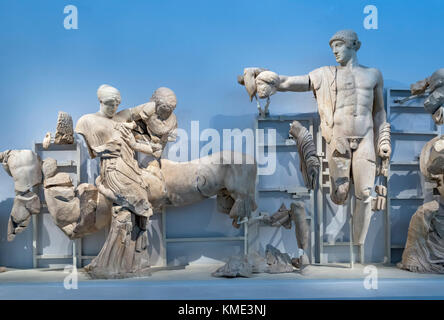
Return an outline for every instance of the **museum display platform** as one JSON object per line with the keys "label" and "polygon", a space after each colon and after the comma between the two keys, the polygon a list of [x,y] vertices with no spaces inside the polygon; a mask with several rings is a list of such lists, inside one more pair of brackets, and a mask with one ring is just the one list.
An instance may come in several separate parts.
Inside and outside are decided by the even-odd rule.
{"label": "museum display platform", "polygon": [[364,271],[364,266],[356,263],[351,270],[348,264],[322,265],[312,265],[299,272],[280,274],[254,274],[252,278],[215,278],[210,274],[223,264],[205,264],[193,263],[188,266],[165,270],[154,270],[151,277],[110,280],[92,280],[80,269],[78,275],[78,289],[65,290],[63,281],[67,275],[63,270],[45,269],[32,269],[26,270],[12,269],[0,274],[0,299],[101,299],[105,300],[112,299],[198,300],[227,299],[247,300],[275,299],[444,299],[444,275],[411,273],[392,266],[374,264],[378,272],[377,289],[365,289],[364,280],[368,275]]}

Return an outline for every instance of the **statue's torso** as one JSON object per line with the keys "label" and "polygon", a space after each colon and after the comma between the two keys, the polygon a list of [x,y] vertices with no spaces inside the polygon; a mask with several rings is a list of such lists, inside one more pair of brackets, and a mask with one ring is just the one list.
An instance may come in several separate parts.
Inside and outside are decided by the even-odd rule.
{"label": "statue's torso", "polygon": [[122,138],[122,134],[115,126],[119,124],[117,121],[95,114],[89,114],[82,117],[78,122],[76,128],[76,132],[81,133],[85,138],[89,148],[99,147],[108,143],[113,140],[121,142],[121,148],[120,157],[116,158],[109,158],[105,156],[101,158],[102,173],[111,162],[118,169],[124,169],[119,166],[130,166],[134,171],[138,172],[139,167],[135,158],[135,153]]}
{"label": "statue's torso", "polygon": [[9,152],[9,158],[7,162],[8,169],[14,179],[15,187],[16,192],[24,192],[30,190],[34,186],[41,183],[42,179],[41,166],[40,161],[38,157],[35,153],[30,150],[13,150]]}
{"label": "statue's torso", "polygon": [[363,137],[369,134],[373,129],[373,116],[374,92],[378,79],[376,71],[377,70],[358,66],[353,68],[354,69],[338,67],[337,72],[336,84],[337,92],[336,105],[334,115],[334,120],[333,133],[335,137],[356,136]]}

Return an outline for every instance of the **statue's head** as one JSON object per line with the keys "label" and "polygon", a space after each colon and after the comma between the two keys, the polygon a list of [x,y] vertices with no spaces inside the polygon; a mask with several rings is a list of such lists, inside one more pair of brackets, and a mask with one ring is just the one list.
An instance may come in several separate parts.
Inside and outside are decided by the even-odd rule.
{"label": "statue's head", "polygon": [[119,90],[115,88],[105,84],[99,87],[97,91],[97,95],[100,103],[100,112],[107,117],[111,118],[114,116],[121,101],[121,98]]}
{"label": "statue's head", "polygon": [[152,95],[151,99],[155,104],[155,111],[159,118],[163,120],[167,119],[172,113],[176,107],[177,101],[175,93],[171,89],[164,87],[160,87]]}
{"label": "statue's head", "polygon": [[352,30],[341,30],[336,32],[330,40],[329,43],[335,56],[337,62],[342,65],[345,65],[351,58],[356,56],[356,52],[360,49],[361,43],[358,38],[357,34]]}

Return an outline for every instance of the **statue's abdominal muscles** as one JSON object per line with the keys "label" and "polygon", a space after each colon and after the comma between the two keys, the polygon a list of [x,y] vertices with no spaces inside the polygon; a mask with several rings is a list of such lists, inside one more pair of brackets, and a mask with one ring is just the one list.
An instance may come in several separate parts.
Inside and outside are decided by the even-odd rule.
{"label": "statue's abdominal muscles", "polygon": [[335,137],[346,136],[350,136],[363,137],[373,130],[373,117],[372,113],[373,105],[373,91],[376,84],[373,77],[368,77],[368,71],[366,76],[360,76],[359,72],[339,70],[337,82],[337,103],[334,115],[334,126],[333,128]]}

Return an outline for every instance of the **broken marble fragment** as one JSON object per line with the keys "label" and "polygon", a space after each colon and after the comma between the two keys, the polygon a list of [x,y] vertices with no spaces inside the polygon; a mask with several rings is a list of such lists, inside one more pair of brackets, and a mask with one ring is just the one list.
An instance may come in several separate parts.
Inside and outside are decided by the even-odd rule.
{"label": "broken marble fragment", "polygon": [[57,125],[56,130],[54,143],[57,144],[73,144],[74,142],[74,138],[73,134],[74,134],[72,117],[67,113],[62,111],[60,111],[58,115]]}
{"label": "broken marble fragment", "polygon": [[307,254],[310,243],[310,236],[309,238],[310,231],[309,226],[306,220],[307,219],[305,209],[303,203],[297,202],[292,202],[288,210],[284,203],[281,206],[277,212],[270,216],[264,215],[263,221],[264,223],[274,227],[279,227],[281,226],[287,229],[291,229],[293,220],[295,227],[295,233],[298,247],[304,251],[303,256],[299,257],[301,258],[300,262],[306,264],[310,264]]}
{"label": "broken marble fragment", "polygon": [[266,261],[269,267],[268,273],[282,273],[293,272],[294,269],[291,260],[290,256],[286,253],[282,253],[276,248],[269,244],[266,247],[266,251],[265,253],[266,257]]}
{"label": "broken marble fragment", "polygon": [[72,187],[73,185],[72,180],[69,174],[64,172],[60,172],[62,173],[58,173],[52,177],[44,179],[44,186],[45,188],[49,188],[53,186],[61,186]]}
{"label": "broken marble fragment", "polygon": [[253,272],[253,267],[246,256],[232,256],[224,266],[223,266],[211,274],[216,277],[225,277],[229,278],[240,277],[251,277]]}
{"label": "broken marble fragment", "polygon": [[55,159],[48,158],[43,161],[42,169],[45,177],[44,184],[44,193],[48,209],[55,224],[71,239],[79,238],[95,232],[110,224],[111,218],[112,202],[99,193],[97,187],[84,183],[75,188],[68,173],[57,173],[57,163]]}
{"label": "broken marble fragment", "polygon": [[9,219],[8,224],[8,241],[12,241],[16,235],[22,232],[29,224],[32,214],[36,214],[40,212],[40,198],[30,189],[42,183],[41,160],[32,150],[8,150],[0,153],[0,160],[4,169],[14,179],[14,187],[16,195]]}
{"label": "broken marble fragment", "polygon": [[297,121],[293,121],[290,126],[289,134],[295,139],[298,151],[300,162],[300,168],[304,181],[305,186],[309,189],[314,190],[316,187],[319,174],[320,162],[317,156],[316,151],[316,146],[314,142],[313,138],[311,134],[301,123]]}
{"label": "broken marble fragment", "polygon": [[402,256],[402,261],[397,265],[399,268],[421,273],[444,273],[444,168],[444,151],[444,136],[439,136],[434,138],[426,143],[421,151],[420,160],[420,169],[426,181],[434,185],[439,194],[439,201],[435,200],[425,203],[417,209],[410,221],[406,243]]}
{"label": "broken marble fragment", "polygon": [[39,197],[33,192],[30,191],[22,195],[18,194],[16,195],[11,213],[8,224],[8,241],[13,241],[16,235],[22,232],[29,224],[31,219],[31,215],[39,213],[41,205]]}
{"label": "broken marble fragment", "polygon": [[432,201],[426,203],[418,208],[418,209],[412,217],[409,226],[407,239],[402,256],[402,261],[397,266],[402,269],[420,273],[444,273],[444,212],[443,205],[436,201]]}
{"label": "broken marble fragment", "polygon": [[42,181],[41,162],[39,156],[30,150],[7,150],[7,151],[0,153],[0,160],[5,170],[14,180],[14,187],[16,192],[27,192],[33,187],[41,183]]}
{"label": "broken marble fragment", "polygon": [[292,260],[288,254],[282,253],[276,248],[269,244],[266,248],[265,257],[262,256],[256,252],[252,252],[247,255],[235,256],[230,257],[227,263],[212,273],[212,276],[232,278],[237,277],[251,277],[253,273],[269,273],[273,274],[278,273],[286,273],[294,271]]}
{"label": "broken marble fragment", "polygon": [[51,133],[49,132],[47,132],[44,139],[42,144],[44,149],[48,149],[51,143]]}
{"label": "broken marble fragment", "polygon": [[44,160],[42,164],[42,171],[45,179],[48,179],[54,176],[57,172],[57,162],[56,160],[51,158],[48,158]]}

